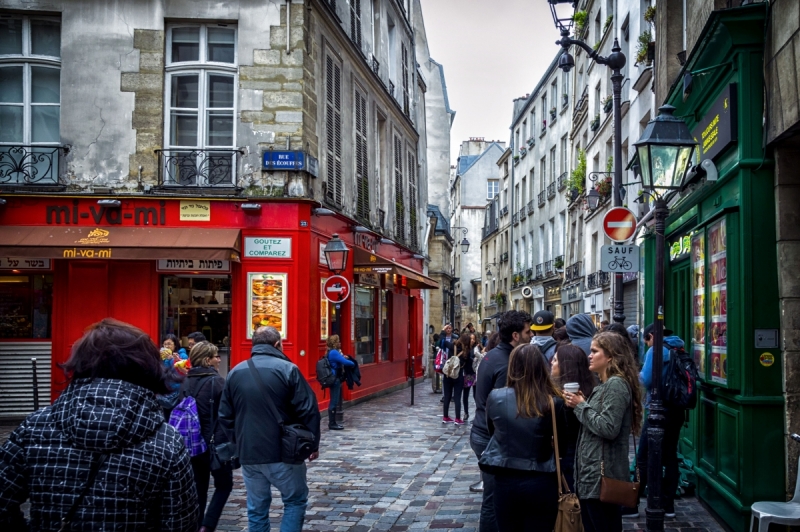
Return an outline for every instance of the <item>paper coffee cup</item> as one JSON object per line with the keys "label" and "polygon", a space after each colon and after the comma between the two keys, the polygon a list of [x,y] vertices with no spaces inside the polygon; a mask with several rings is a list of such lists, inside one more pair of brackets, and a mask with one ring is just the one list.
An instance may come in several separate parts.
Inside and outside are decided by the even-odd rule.
{"label": "paper coffee cup", "polygon": [[578,392],[580,388],[579,383],[575,383],[574,382],[570,383],[566,383],[563,387],[566,392],[572,393],[576,393]]}

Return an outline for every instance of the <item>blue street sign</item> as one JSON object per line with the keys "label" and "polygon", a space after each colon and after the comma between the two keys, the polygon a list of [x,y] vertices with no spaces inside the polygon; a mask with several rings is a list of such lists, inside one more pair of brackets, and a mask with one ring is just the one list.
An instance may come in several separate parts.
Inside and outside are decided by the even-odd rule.
{"label": "blue street sign", "polygon": [[305,154],[301,151],[280,151],[268,150],[263,152],[262,159],[262,169],[268,171],[282,170],[295,171],[300,171],[305,170]]}

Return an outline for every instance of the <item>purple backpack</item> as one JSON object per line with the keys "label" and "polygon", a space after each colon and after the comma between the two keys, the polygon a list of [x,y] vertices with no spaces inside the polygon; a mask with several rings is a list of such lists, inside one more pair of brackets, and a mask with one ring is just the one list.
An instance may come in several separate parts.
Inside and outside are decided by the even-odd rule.
{"label": "purple backpack", "polygon": [[183,438],[186,447],[192,457],[197,456],[207,451],[207,446],[202,435],[196,401],[192,396],[185,396],[172,411],[170,415],[169,424],[177,430]]}

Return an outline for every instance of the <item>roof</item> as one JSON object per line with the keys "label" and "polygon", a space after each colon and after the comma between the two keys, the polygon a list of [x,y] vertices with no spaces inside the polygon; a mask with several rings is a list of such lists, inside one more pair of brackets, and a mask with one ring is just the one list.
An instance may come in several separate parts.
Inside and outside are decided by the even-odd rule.
{"label": "roof", "polygon": [[557,67],[559,59],[564,52],[562,47],[558,52],[533,91],[529,95],[524,105],[520,107],[520,111],[516,116],[512,117],[512,123],[510,129],[513,129],[522,118],[525,113],[524,112],[535,98],[539,95],[541,90],[548,80],[552,73]]}
{"label": "roof", "polygon": [[442,89],[444,100],[446,112],[450,115],[450,124],[452,125],[457,111],[451,109],[449,104],[449,100],[443,67],[442,65],[431,58],[428,59],[432,64],[436,66],[439,72],[441,81]]}
{"label": "roof", "polygon": [[429,204],[427,206],[427,214],[428,218],[436,217],[435,234],[438,235],[445,235],[450,240],[452,240],[449,230],[449,221],[441,212],[437,205]]}
{"label": "roof", "polygon": [[466,172],[479,160],[495,146],[502,151],[506,149],[497,142],[493,142],[487,146],[485,150],[478,155],[472,155],[460,156],[458,159],[457,175],[462,175]]}

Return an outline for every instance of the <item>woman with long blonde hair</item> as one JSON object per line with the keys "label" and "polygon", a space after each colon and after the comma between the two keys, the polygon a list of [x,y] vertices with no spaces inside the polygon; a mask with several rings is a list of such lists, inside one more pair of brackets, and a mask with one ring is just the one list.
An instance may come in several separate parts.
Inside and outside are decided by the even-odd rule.
{"label": "woman with long blonde hair", "polygon": [[618,532],[622,530],[621,506],[600,501],[601,480],[602,476],[621,481],[629,481],[629,444],[631,435],[639,432],[642,421],[642,404],[637,365],[631,353],[628,340],[613,332],[602,332],[593,337],[589,359],[589,369],[598,374],[601,382],[586,399],[582,393],[565,393],[567,406],[574,408],[576,417],[581,424],[576,451],[575,468],[576,491],[581,501],[582,518],[585,532]]}
{"label": "woman with long blonde hair", "polygon": [[[491,439],[479,462],[481,469],[493,475],[495,483],[493,500],[497,525],[500,531],[531,531],[552,532],[558,509],[558,483],[556,458],[552,442],[554,436],[552,411],[555,411],[557,433],[566,437],[567,428],[566,413],[561,393],[549,375],[549,365],[537,346],[532,344],[522,344],[514,348],[509,357],[506,388],[494,389],[488,397],[486,408],[487,422]],[[566,451],[566,439],[558,438],[559,455]]]}

